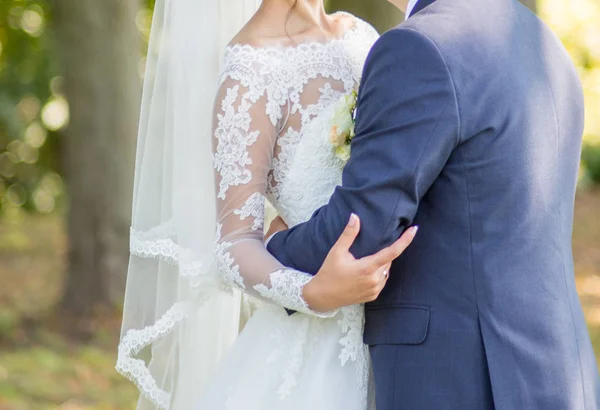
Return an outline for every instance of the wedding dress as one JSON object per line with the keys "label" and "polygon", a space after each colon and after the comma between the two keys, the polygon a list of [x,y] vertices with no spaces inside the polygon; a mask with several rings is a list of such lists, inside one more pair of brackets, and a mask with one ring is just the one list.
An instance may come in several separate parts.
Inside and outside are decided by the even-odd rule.
{"label": "wedding dress", "polygon": [[[137,409],[197,410],[369,410],[369,355],[362,341],[364,313],[360,305],[322,314],[311,311],[302,297],[302,289],[313,277],[283,266],[264,248],[265,203],[270,203],[290,227],[307,220],[316,209],[326,204],[340,180],[344,162],[335,155],[329,136],[335,108],[341,97],[356,90],[368,51],[379,36],[370,25],[348,14],[340,15],[353,23],[343,36],[325,43],[312,39],[290,47],[224,46],[255,12],[261,0],[156,0],[145,78],[137,151],[129,264],[122,327],[116,369],[136,384],[141,393]],[[255,313],[250,317],[241,300],[252,298]],[[209,102],[217,94],[214,112]],[[300,312],[290,316],[283,307]]]}
{"label": "wedding dress", "polygon": [[[290,227],[309,219],[312,213],[327,202],[341,179],[344,162],[335,155],[329,137],[334,108],[341,97],[355,90],[368,52],[377,38],[377,33],[370,25],[354,17],[354,26],[342,37],[325,43],[307,42],[291,47],[271,48],[236,45],[227,47],[215,112],[214,129],[214,165],[217,173],[218,221],[217,259],[222,277],[226,283],[262,300],[235,343],[218,365],[196,408],[200,410],[301,410],[363,410],[369,408],[369,355],[362,339],[364,314],[362,306],[353,306],[324,314],[313,313],[302,298],[302,287],[312,279],[310,275],[281,266],[264,248],[263,239],[265,201],[269,201]],[[290,316],[281,306],[300,312]]]}

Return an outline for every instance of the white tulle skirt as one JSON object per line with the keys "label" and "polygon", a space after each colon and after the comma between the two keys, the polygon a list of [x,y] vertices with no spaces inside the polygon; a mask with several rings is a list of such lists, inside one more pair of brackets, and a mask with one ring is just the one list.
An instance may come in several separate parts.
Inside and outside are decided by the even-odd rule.
{"label": "white tulle skirt", "polygon": [[283,308],[265,304],[258,309],[248,322],[237,340],[217,366],[217,371],[208,383],[195,410],[370,410],[375,408],[371,403],[370,363],[367,348],[362,342],[363,312],[362,305],[343,309],[338,315],[330,319],[320,319],[302,314],[288,315]]}

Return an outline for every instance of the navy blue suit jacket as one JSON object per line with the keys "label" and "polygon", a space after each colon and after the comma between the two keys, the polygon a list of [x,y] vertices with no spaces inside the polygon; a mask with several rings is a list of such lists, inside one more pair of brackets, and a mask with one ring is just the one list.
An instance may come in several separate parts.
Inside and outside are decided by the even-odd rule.
{"label": "navy blue suit jacket", "polygon": [[571,245],[572,219],[583,127],[583,95],[577,73],[562,44],[537,17],[515,0],[420,0],[410,19],[381,37],[367,59],[359,96],[356,131],[351,158],[344,171],[342,186],[337,188],[328,205],[318,210],[310,221],[273,236],[267,249],[285,265],[315,274],[354,211],[360,217],[362,230],[351,250],[357,258],[372,254],[393,243],[410,224],[418,224],[421,228],[411,247],[393,264],[388,283],[378,300],[366,306],[365,342],[370,345],[376,382],[378,410],[398,409],[465,410],[491,409],[516,410],[600,409],[598,370],[575,286]]}

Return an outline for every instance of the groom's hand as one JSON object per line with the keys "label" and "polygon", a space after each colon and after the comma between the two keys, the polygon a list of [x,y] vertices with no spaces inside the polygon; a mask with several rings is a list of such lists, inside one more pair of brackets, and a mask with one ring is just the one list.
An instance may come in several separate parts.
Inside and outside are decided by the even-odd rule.
{"label": "groom's hand", "polygon": [[418,227],[410,227],[395,243],[375,254],[357,260],[349,251],[360,230],[360,219],[353,213],[344,231],[328,255],[317,275],[304,288],[303,297],[313,311],[328,312],[344,306],[369,302],[375,300],[383,289],[388,278],[392,261],[399,257],[410,244],[416,235]]}

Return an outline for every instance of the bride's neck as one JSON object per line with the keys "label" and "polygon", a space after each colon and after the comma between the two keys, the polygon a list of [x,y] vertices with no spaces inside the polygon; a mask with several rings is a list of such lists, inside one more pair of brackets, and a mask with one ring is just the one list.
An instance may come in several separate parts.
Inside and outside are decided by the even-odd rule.
{"label": "bride's neck", "polygon": [[329,22],[324,5],[324,0],[263,0],[259,10],[267,14],[285,16],[291,29],[293,25],[298,28],[298,31],[303,31],[307,28],[316,27],[320,28],[324,31],[330,31]]}

